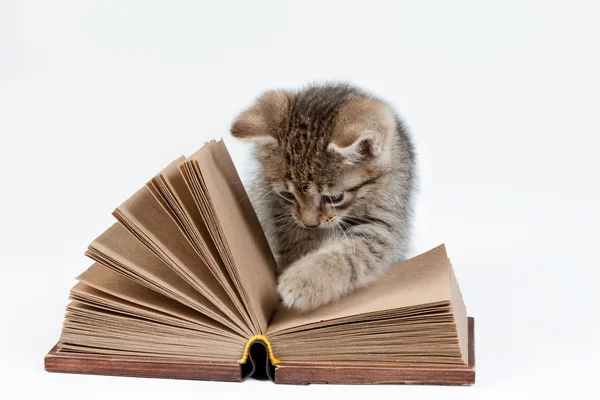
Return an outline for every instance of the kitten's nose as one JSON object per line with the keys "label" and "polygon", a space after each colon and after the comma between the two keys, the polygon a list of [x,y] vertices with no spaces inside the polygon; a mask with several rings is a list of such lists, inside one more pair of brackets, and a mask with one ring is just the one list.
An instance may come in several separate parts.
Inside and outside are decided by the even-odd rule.
{"label": "kitten's nose", "polygon": [[315,228],[319,226],[320,225],[319,214],[316,212],[312,212],[309,210],[302,210],[299,216],[301,221],[305,227],[310,228]]}
{"label": "kitten's nose", "polygon": [[306,228],[315,228],[319,226],[320,225],[319,223],[313,224],[315,225],[310,225],[304,222],[303,223]]}

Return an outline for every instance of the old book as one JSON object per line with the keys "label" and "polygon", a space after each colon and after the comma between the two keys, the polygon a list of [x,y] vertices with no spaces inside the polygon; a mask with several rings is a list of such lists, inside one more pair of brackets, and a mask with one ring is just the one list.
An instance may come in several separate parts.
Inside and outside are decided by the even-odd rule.
{"label": "old book", "polygon": [[95,262],[77,278],[78,282],[72,289],[59,342],[44,359],[47,371],[151,377],[238,381],[250,375],[268,378],[280,383],[400,383],[473,384],[475,379],[473,320],[467,317],[465,306],[444,246],[440,246],[391,268],[376,282],[332,304],[305,313],[281,307],[276,291],[275,261],[255,213],[223,142],[209,142],[190,157],[175,160],[114,211],[117,222],[90,244],[85,254]]}

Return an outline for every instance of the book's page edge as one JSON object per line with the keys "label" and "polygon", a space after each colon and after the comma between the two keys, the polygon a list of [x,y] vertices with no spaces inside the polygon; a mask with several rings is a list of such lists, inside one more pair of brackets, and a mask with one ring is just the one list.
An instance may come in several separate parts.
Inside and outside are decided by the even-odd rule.
{"label": "book's page edge", "polygon": [[475,347],[474,318],[468,317],[469,345],[469,362],[467,366],[412,367],[388,367],[360,365],[327,364],[311,365],[296,363],[285,363],[285,361],[275,367],[275,383],[290,384],[314,384],[318,383],[337,384],[420,384],[443,385],[473,385],[475,381]]}
{"label": "book's page edge", "polygon": [[464,361],[468,364],[469,354],[469,325],[466,308],[452,264],[448,260],[449,264],[449,276],[450,282],[452,311],[455,323],[459,346]]}

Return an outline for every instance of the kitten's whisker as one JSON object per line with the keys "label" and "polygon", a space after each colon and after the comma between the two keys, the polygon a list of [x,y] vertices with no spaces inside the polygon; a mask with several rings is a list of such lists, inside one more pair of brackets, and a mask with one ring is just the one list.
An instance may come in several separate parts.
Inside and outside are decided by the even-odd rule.
{"label": "kitten's whisker", "polygon": [[236,205],[249,198],[249,195],[246,195],[246,196],[239,200],[236,204]]}
{"label": "kitten's whisker", "polygon": [[[289,218],[283,226],[287,226],[287,228],[285,232],[284,231],[283,236],[287,236],[295,227],[296,229],[296,223],[293,219]],[[297,232],[296,235],[294,236],[297,236]]]}
{"label": "kitten's whisker", "polygon": [[[347,232],[345,232],[343,228],[338,225],[337,226],[341,228],[340,229],[344,235],[346,239],[352,243],[352,252],[355,259],[357,258],[356,248],[356,244],[353,238],[348,235]],[[341,220],[340,222],[343,223],[345,222]]]}
{"label": "kitten's whisker", "polygon": [[349,228],[356,234],[361,237],[370,249],[370,250],[376,248],[373,241],[367,236],[365,232],[361,232],[360,230],[355,227],[348,225],[348,229]]}

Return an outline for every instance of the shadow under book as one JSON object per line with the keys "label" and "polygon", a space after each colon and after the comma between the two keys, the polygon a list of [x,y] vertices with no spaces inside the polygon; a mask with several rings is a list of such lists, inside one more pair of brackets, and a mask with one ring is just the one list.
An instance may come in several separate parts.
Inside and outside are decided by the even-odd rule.
{"label": "shadow under book", "polygon": [[224,144],[220,141],[208,143],[190,157],[175,160],[114,211],[117,222],[90,244],[86,253],[95,262],[77,278],[78,282],[72,289],[59,342],[45,357],[46,371],[58,372],[164,378],[239,381],[251,376],[270,379],[278,383],[400,383],[469,385],[475,382],[474,319],[469,318],[444,245],[389,268],[376,282],[332,304],[306,312],[281,308],[276,291],[275,262],[259,222]]}

